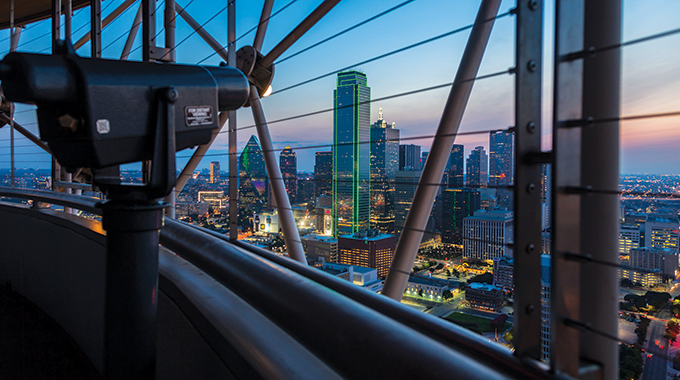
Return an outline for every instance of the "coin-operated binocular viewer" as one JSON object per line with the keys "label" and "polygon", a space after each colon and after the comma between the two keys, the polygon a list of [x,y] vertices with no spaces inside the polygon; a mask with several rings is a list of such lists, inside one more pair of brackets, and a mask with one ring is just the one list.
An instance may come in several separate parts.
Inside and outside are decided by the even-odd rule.
{"label": "coin-operated binocular viewer", "polygon": [[0,64],[0,77],[4,94],[9,101],[36,104],[41,139],[46,141],[59,162],[68,169],[84,168],[101,169],[126,163],[151,160],[150,178],[145,185],[121,184],[118,178],[94,177],[94,183],[107,192],[108,200],[100,204],[103,210],[102,224],[107,233],[104,376],[108,379],[155,378],[156,306],[158,295],[158,235],[163,223],[163,204],[154,199],[168,195],[176,180],[175,151],[209,142],[214,129],[218,128],[218,113],[239,108],[248,100],[249,83],[241,71],[230,67],[214,67],[78,58],[69,42],[60,41],[57,54],[52,55],[9,53]]}
{"label": "coin-operated binocular viewer", "polygon": [[76,56],[69,42],[60,41],[58,55],[10,53],[0,63],[0,77],[5,96],[12,101],[36,104],[41,138],[46,141],[59,162],[67,168],[88,168],[99,169],[125,163],[153,160],[151,180],[145,189],[113,190],[110,183],[96,183],[105,189],[141,197],[142,192],[157,198],[168,194],[175,180],[174,159],[175,151],[205,143],[210,140],[213,129],[218,128],[218,112],[238,109],[248,100],[249,84],[242,72],[230,67],[214,67],[121,61],[83,58]]}

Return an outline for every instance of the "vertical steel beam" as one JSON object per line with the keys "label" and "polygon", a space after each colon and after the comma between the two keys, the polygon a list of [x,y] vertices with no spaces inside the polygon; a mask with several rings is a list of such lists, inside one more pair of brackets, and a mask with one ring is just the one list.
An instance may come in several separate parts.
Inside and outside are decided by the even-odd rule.
{"label": "vertical steel beam", "polygon": [[[15,161],[14,128],[14,104],[13,101],[10,105],[10,143],[11,165],[11,187],[15,187]],[[15,29],[14,25],[15,11],[15,4],[14,0],[10,0],[10,52],[15,51],[18,44],[18,38],[16,38],[17,45],[15,45]]]}
{"label": "vertical steel beam", "polygon": [[291,258],[305,265],[307,264],[306,259],[288,196],[280,169],[276,159],[272,141],[261,104],[256,86],[251,85],[250,94],[250,103],[257,130],[258,136],[262,145],[262,151],[272,192],[275,199],[279,223],[282,229],[288,253]]}
{"label": "vertical steel beam", "polygon": [[64,9],[65,21],[64,25],[65,31],[65,38],[70,40],[72,37],[72,19],[73,13],[72,4],[72,0],[66,0],[65,2]]}
{"label": "vertical steel beam", "polygon": [[91,0],[90,5],[91,15],[91,31],[90,29],[91,57],[94,58],[100,58],[101,56],[102,45],[101,44],[101,30],[102,26],[101,17],[101,0]]}
{"label": "vertical steel beam", "polygon": [[171,62],[176,62],[175,43],[176,37],[175,30],[176,32],[176,17],[177,17],[175,4],[175,0],[166,0],[165,3],[164,15],[165,33],[165,46],[168,51],[164,56],[163,60]]}
{"label": "vertical steel beam", "polygon": [[60,25],[61,11],[61,0],[52,0],[52,10],[51,14],[52,18],[52,48],[53,54],[56,47],[56,43],[61,37]]}
{"label": "vertical steel beam", "polygon": [[516,11],[516,50],[515,101],[515,152],[516,162],[514,186],[514,273],[515,301],[514,344],[517,356],[540,359],[541,351],[541,233],[542,228],[540,187],[541,183],[541,165],[531,158],[541,154],[541,109],[543,0],[534,1],[518,1]]}
{"label": "vertical steel beam", "polygon": [[396,300],[401,300],[413,266],[414,260],[421,242],[423,234],[437,194],[450,153],[474,83],[472,79],[476,77],[500,4],[500,0],[485,0],[481,3],[446,104],[429,154],[409,212],[407,216],[403,232],[399,240],[391,267],[386,279],[382,294]]}
{"label": "vertical steel beam", "polygon": [[[165,0],[164,19],[165,45],[167,52],[162,59],[174,63],[176,58],[175,47],[176,16],[175,5],[175,0]],[[165,201],[170,205],[165,209],[166,217],[175,218],[176,206],[176,184],[170,193],[165,197]]]}
{"label": "vertical steel beam", "polygon": [[579,373],[579,331],[565,323],[569,320],[580,321],[580,264],[566,259],[565,253],[578,253],[581,248],[581,195],[567,189],[579,188],[581,184],[581,128],[570,127],[566,120],[580,120],[582,116],[582,93],[583,60],[579,59],[567,59],[570,53],[583,51],[583,0],[558,0],[556,4],[555,17],[555,56],[553,130],[552,200],[551,225],[552,229],[551,266],[551,366],[553,370],[577,378]]}
{"label": "vertical steel beam", "polygon": [[16,51],[18,46],[21,34],[23,27],[15,27],[14,30],[11,35],[10,42],[10,51]]}
{"label": "vertical steel beam", "polygon": [[142,49],[143,61],[151,61],[151,51],[152,47],[155,47],[156,22],[155,15],[155,0],[142,0]]}
{"label": "vertical steel beam", "polygon": [[135,39],[139,29],[142,22],[143,4],[140,4],[134,20],[131,27],[122,52],[120,59],[123,60],[127,60],[131,51]]}
{"label": "vertical steel beam", "polygon": [[[589,254],[596,260],[612,263],[618,262],[619,200],[616,194],[619,184],[619,121],[611,121],[583,129],[581,133],[582,142],[581,163],[582,185],[595,189],[612,191],[607,194],[595,192],[583,197],[581,205],[581,253]],[[620,89],[621,49],[614,49],[607,52],[584,57],[582,110],[584,117],[593,119],[618,118],[620,111]],[[592,264],[582,264],[581,275],[581,319],[591,324],[593,330],[604,332],[611,336],[618,336],[618,271],[614,267]],[[585,0],[584,48],[618,45],[621,41],[622,6],[620,0]],[[581,356],[602,365],[604,379],[613,380],[618,378],[618,342],[598,334],[584,333],[581,339]]]}
{"label": "vertical steel beam", "polygon": [[[236,241],[238,237],[238,192],[237,137],[237,132],[236,111],[228,111],[229,127],[228,125],[229,134],[228,138],[229,150],[229,238]],[[235,30],[235,0],[229,0],[228,5],[228,66],[236,67]]]}
{"label": "vertical steel beam", "polygon": [[[156,0],[142,0],[142,61],[147,62],[152,61],[152,51],[155,47],[156,22],[155,7]],[[151,161],[144,161],[142,164],[142,178],[144,183],[148,183],[150,181],[151,169]]]}
{"label": "vertical steel beam", "polygon": [[[56,47],[57,43],[61,36],[60,29],[61,7],[61,0],[52,0],[52,9],[51,13],[52,29],[52,49],[53,55],[56,51]],[[62,180],[62,169],[56,158],[52,157],[52,168],[51,172],[52,182],[52,190],[55,191],[59,190],[55,187],[54,183]]]}

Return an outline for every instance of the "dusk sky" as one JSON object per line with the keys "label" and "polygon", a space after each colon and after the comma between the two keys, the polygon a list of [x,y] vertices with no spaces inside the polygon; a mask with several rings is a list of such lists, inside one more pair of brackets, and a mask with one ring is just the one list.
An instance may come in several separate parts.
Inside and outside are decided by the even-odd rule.
{"label": "dusk sky", "polygon": [[[469,33],[464,31],[370,63],[359,64],[369,59],[473,23],[479,2],[463,0],[413,0],[391,13],[277,65],[273,83],[274,94],[262,101],[267,119],[271,121],[331,108],[335,74],[283,92],[277,91],[315,77],[348,67],[366,72],[373,99],[452,82]],[[623,48],[622,97],[622,116],[680,111],[680,33],[648,42]],[[621,124],[621,173],[654,173],[677,174],[680,162],[680,116],[625,122]],[[514,110],[514,77],[506,74],[476,82],[460,130],[461,132],[484,131],[512,126]],[[395,122],[403,137],[431,136],[435,131],[450,88],[441,89],[372,103],[371,122],[377,120],[378,108],[382,107],[387,122]],[[289,145],[298,153],[298,171],[313,171],[314,151],[329,150],[332,139],[332,112],[269,124],[276,149]],[[680,27],[680,0],[626,0],[624,4],[623,42]],[[344,0],[283,55],[282,59],[344,29],[404,2],[404,0],[388,1]],[[514,15],[497,19],[479,75],[506,70],[514,65]],[[319,4],[322,0],[296,0],[270,21],[263,49],[265,54]],[[204,27],[219,41],[226,46],[226,1],[177,0],[200,24],[222,11]],[[217,65],[221,61],[217,55],[205,59],[213,52],[196,33],[182,42],[192,32],[185,22],[177,18],[177,59],[182,63]],[[550,149],[553,24],[553,2],[547,1],[545,14],[544,99],[544,149]],[[130,28],[138,3],[103,31],[104,58],[119,58],[126,36],[119,38]],[[237,13],[237,48],[251,44],[255,33],[243,34],[257,24],[263,0],[236,1]],[[17,168],[49,168],[49,156],[20,136],[16,138]],[[19,51],[48,52],[50,41],[48,36],[39,37],[50,30],[49,20],[26,28],[21,37]],[[228,167],[227,134],[222,132],[198,169],[205,168],[210,161],[221,161],[223,170]],[[35,114],[32,106],[18,105],[16,120],[37,134]],[[465,145],[466,155],[476,146],[483,145],[488,150],[488,133],[458,137],[456,143]],[[0,168],[9,168],[9,127],[0,129]],[[251,110],[246,108],[237,111],[239,128],[253,126]],[[74,30],[89,22],[89,8],[77,11],[74,17]],[[8,30],[0,31],[0,54],[5,55],[9,47]],[[243,147],[255,129],[238,130],[239,149]],[[107,0],[103,2],[106,15],[124,0]],[[407,142],[422,145],[422,151],[428,151],[432,139],[422,138]],[[178,152],[178,168],[183,167],[191,150]],[[503,1],[499,13],[505,13],[514,6],[514,1]],[[286,6],[292,0],[276,0],[274,12]],[[83,56],[89,56],[89,43],[77,52]],[[130,57],[135,60],[141,59],[141,50],[137,49]],[[75,32],[74,40],[79,39],[88,28]],[[159,31],[163,12],[159,12]],[[136,43],[141,45],[141,34]]]}

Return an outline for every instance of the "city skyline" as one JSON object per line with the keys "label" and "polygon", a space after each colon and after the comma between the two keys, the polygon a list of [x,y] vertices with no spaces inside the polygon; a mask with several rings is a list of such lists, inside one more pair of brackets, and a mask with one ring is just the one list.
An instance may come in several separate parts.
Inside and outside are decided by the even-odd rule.
{"label": "city skyline", "polygon": [[[471,23],[478,3],[451,4],[441,1],[437,12],[431,12],[413,2],[396,9],[382,19],[402,27],[385,29],[378,23],[369,23],[334,40],[277,65],[273,84],[274,94],[262,102],[269,122],[292,116],[328,108],[329,90],[333,88],[334,75],[282,92],[280,97],[276,91],[339,68],[347,66]],[[680,99],[673,95],[680,84],[680,75],[671,63],[680,60],[680,52],[669,47],[677,46],[679,36],[671,36],[651,43],[627,47],[623,49],[622,116],[680,110]],[[452,79],[467,38],[466,31],[373,63],[357,66],[371,78],[374,99],[443,83]],[[680,162],[675,150],[680,143],[680,134],[676,133],[677,117],[621,122],[621,173],[675,173]],[[512,123],[512,76],[505,75],[476,83],[460,132],[509,127]],[[407,138],[434,134],[448,91],[443,89],[371,104],[371,121],[376,117],[375,109],[381,107],[388,112]],[[276,150],[289,145],[298,153],[300,171],[311,172],[313,168],[314,149],[300,149],[313,145],[331,145],[332,116],[327,113],[283,122],[272,123],[270,127]],[[627,41],[674,28],[677,22],[671,15],[680,13],[680,3],[672,1],[653,1],[642,4],[635,2],[624,2],[623,40]],[[367,1],[358,9],[342,2],[292,48],[290,54],[298,52],[352,24],[400,4]],[[512,40],[514,20],[509,16],[497,20],[480,74],[505,70],[512,65]],[[316,1],[297,1],[271,20],[263,51],[270,49],[317,5]],[[103,31],[104,58],[116,58],[125,41],[114,41],[129,25],[135,13],[129,10]],[[252,42],[253,33],[244,34],[258,19],[262,1],[238,3],[237,36],[243,36],[236,48]],[[21,138],[17,138],[17,167],[49,168],[49,157]],[[544,91],[544,149],[550,149],[550,89],[552,33],[545,33],[545,77],[549,80]],[[37,38],[50,28],[47,21],[23,31],[19,50],[39,52],[49,48],[49,38]],[[196,34],[178,48],[178,58],[186,63],[195,63],[212,53]],[[209,167],[209,161],[220,161],[222,167],[228,167],[227,136],[222,132],[198,169]],[[226,11],[205,26],[221,43],[226,29]],[[435,62],[443,62],[421,72],[410,72],[417,59],[426,50]],[[489,147],[483,135],[458,137],[455,142],[470,148],[477,146]],[[187,10],[201,24],[213,16],[216,11],[188,5]],[[0,139],[5,139],[0,168],[9,168],[8,127],[0,130]],[[17,113],[17,120],[37,135],[33,112]],[[237,111],[240,128],[253,125],[249,109]],[[546,31],[550,30],[554,17],[552,3],[548,2],[545,11]],[[247,129],[239,133],[238,150],[242,150],[250,136]],[[177,24],[178,37],[190,34],[187,25],[179,20]],[[185,165],[191,149],[178,153],[178,167]],[[426,15],[429,21],[427,25],[411,23],[410,19]],[[429,139],[411,140],[429,152]],[[87,18],[76,13],[74,24],[75,31]],[[220,58],[213,56],[201,63],[217,65]],[[87,57],[90,44],[85,44],[77,53]],[[502,2],[501,13],[513,7],[512,2]],[[353,54],[346,54],[348,41],[352,41]],[[137,48],[130,59],[139,59],[141,52]],[[274,12],[285,6],[283,2],[276,2]],[[25,111],[28,107],[19,104],[16,111]],[[323,65],[303,62],[330,62]],[[0,38],[8,32],[0,31]]]}

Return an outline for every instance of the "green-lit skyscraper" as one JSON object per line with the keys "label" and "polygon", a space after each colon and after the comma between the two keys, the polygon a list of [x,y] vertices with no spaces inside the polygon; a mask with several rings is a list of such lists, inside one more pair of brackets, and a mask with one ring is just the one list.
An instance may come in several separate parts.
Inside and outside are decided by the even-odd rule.
{"label": "green-lit skyscraper", "polygon": [[340,72],[337,76],[337,87],[334,91],[333,134],[333,235],[349,234],[357,231],[369,229],[370,215],[370,89],[367,85],[367,79],[365,74],[357,71]]}

